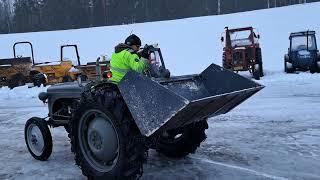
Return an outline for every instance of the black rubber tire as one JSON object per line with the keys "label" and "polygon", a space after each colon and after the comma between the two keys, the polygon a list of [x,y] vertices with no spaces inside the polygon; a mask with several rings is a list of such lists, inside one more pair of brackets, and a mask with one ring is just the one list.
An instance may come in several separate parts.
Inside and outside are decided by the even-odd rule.
{"label": "black rubber tire", "polygon": [[317,60],[316,65],[317,69],[317,73],[320,73],[320,68],[317,63],[319,62],[320,64],[320,52],[318,52],[317,55]]}
{"label": "black rubber tire", "polygon": [[71,82],[74,80],[70,77],[72,76],[67,75],[63,77],[62,82]]}
{"label": "black rubber tire", "polygon": [[257,48],[256,51],[256,58],[257,62],[259,65],[260,71],[259,69],[260,73],[259,76],[262,77],[264,76],[263,65],[262,61],[262,57],[261,48]]}
{"label": "black rubber tire", "polygon": [[12,89],[16,87],[25,85],[26,81],[26,77],[23,74],[19,73],[14,75],[8,80],[8,86],[11,90]]}
{"label": "black rubber tire", "polygon": [[35,74],[32,78],[32,79],[34,86],[40,87],[41,85],[46,86],[46,79],[44,75],[45,74],[37,73],[39,74]]}
{"label": "black rubber tire", "polygon": [[[36,117],[32,117],[26,122],[24,132],[25,138],[25,142],[27,146],[29,153],[36,159],[42,161],[46,161],[50,156],[51,155],[53,146],[51,133],[48,127],[47,122],[43,119]],[[27,139],[27,130],[30,125],[32,125],[32,124],[37,126],[40,130],[43,137],[44,143],[44,147],[43,152],[39,155],[34,154],[31,149]]]}
{"label": "black rubber tire", "polygon": [[[156,147],[156,151],[170,158],[182,158],[186,156],[191,153],[195,153],[196,150],[200,145],[206,138],[205,130],[208,129],[208,125],[206,120],[202,120],[204,121],[197,122],[178,129],[171,130],[167,132],[169,136],[165,137],[161,135],[158,140]],[[180,133],[182,135],[176,139],[173,138]]]}
{"label": "black rubber tire", "polygon": [[[69,136],[71,140],[71,150],[75,155],[75,162],[81,169],[83,174],[89,178],[87,179],[137,179],[141,177],[143,172],[143,163],[146,159],[147,149],[144,138],[135,124],[129,111],[123,101],[119,96],[119,92],[110,89],[105,92],[103,96],[93,95],[89,98],[86,94],[82,99],[70,123],[71,130]],[[99,171],[92,166],[85,157],[81,149],[78,130],[81,118],[87,110],[91,110],[93,109],[98,110],[110,118],[118,134],[119,146],[119,153],[117,162],[110,171],[104,172]],[[95,92],[90,93],[94,94]]]}
{"label": "black rubber tire", "polygon": [[284,62],[284,71],[285,73],[289,73],[288,70],[285,59]]}
{"label": "black rubber tire", "polygon": [[222,64],[223,68],[230,70],[232,68],[227,64],[226,60],[226,56],[225,52],[223,52],[222,59]]}
{"label": "black rubber tire", "polygon": [[318,68],[316,63],[314,66],[310,67],[310,73],[312,73],[313,74],[318,72]]}
{"label": "black rubber tire", "polygon": [[254,79],[259,80],[260,80],[261,70],[260,66],[259,64],[259,69],[257,70],[256,71],[254,66],[252,70],[253,70],[253,75]]}
{"label": "black rubber tire", "polygon": [[284,71],[287,73],[294,73],[295,72],[295,68],[288,69],[287,64],[286,66],[286,61],[284,61]]}

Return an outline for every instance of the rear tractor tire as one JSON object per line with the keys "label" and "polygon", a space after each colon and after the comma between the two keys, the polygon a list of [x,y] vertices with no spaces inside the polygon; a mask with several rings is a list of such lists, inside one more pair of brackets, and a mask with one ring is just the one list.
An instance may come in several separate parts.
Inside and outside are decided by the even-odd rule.
{"label": "rear tractor tire", "polygon": [[262,77],[264,76],[263,66],[262,59],[262,55],[261,48],[257,48],[256,51],[256,58],[258,65],[259,63],[260,72],[259,76]]}
{"label": "rear tractor tire", "polygon": [[52,137],[46,121],[43,119],[36,117],[32,117],[26,122],[24,132],[26,145],[31,155],[36,159],[42,161],[46,161],[50,156],[52,152]]}
{"label": "rear tractor tire", "polygon": [[260,80],[261,74],[261,69],[262,71],[260,64],[255,64],[253,68],[253,75],[254,79],[259,80]]}
{"label": "rear tractor tire", "polygon": [[[70,122],[70,132],[69,136],[71,140],[71,151],[74,152],[76,164],[81,168],[83,175],[87,176],[90,179],[136,179],[142,176],[143,170],[143,162],[145,161],[147,148],[144,142],[144,138],[135,124],[129,111],[118,94],[111,90],[107,92],[106,90],[103,96],[94,95],[90,96],[84,95],[83,99]],[[94,94],[95,92],[90,93]]]}
{"label": "rear tractor tire", "polygon": [[208,129],[208,125],[206,120],[204,120],[199,122],[188,125],[184,127],[167,131],[159,137],[156,147],[157,152],[158,152],[170,158],[182,158],[186,156],[191,153],[195,153],[196,150],[200,145],[206,138],[205,130]]}

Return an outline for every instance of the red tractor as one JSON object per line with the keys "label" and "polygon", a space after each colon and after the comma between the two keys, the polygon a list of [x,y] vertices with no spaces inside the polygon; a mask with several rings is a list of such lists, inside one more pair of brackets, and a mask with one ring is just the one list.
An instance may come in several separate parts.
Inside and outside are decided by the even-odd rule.
{"label": "red tractor", "polygon": [[239,28],[235,29],[230,29],[226,26],[224,36],[221,37],[221,41],[224,43],[223,54],[223,64],[222,62],[224,68],[229,70],[238,72],[241,71],[249,71],[256,80],[258,80],[264,75],[263,70],[262,62],[261,49],[258,40],[261,37],[255,31],[252,27]]}

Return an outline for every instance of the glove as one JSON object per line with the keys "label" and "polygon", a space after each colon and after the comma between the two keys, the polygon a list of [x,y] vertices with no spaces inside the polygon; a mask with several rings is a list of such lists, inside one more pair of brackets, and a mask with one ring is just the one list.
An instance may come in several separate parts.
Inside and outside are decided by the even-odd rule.
{"label": "glove", "polygon": [[150,46],[146,44],[141,52],[139,52],[139,55],[144,58],[148,59],[149,57],[149,51],[152,46]]}

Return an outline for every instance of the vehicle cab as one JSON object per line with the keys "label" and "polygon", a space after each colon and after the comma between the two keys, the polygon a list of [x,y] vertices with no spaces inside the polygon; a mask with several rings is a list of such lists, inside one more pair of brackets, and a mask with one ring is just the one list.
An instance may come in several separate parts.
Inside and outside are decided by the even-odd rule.
{"label": "vehicle cab", "polygon": [[291,33],[289,37],[290,43],[290,45],[288,49],[288,53],[285,57],[285,72],[290,73],[290,72],[294,72],[296,70],[300,70],[304,71],[309,70],[313,73],[317,71],[319,71],[320,67],[319,60],[319,51],[317,48],[316,38],[315,31],[303,31],[305,32],[301,32]]}

